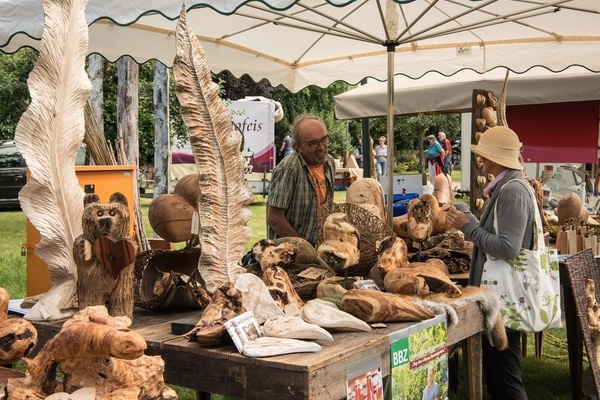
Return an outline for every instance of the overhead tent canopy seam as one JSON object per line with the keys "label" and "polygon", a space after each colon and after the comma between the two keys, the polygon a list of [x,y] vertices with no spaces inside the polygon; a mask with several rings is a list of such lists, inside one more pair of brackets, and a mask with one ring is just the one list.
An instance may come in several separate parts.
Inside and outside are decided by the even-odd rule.
{"label": "overhead tent canopy seam", "polygon": [[[506,68],[499,68],[483,75],[473,71],[461,71],[452,76],[444,76],[437,73],[430,73],[417,80],[399,75],[395,76],[394,115],[412,115],[420,113],[437,113],[470,112],[472,105],[472,93],[474,89],[492,90],[499,97],[506,73]],[[521,105],[596,100],[600,99],[600,75],[583,68],[571,67],[559,73],[554,73],[538,66],[524,74],[509,73],[507,92],[507,105]],[[352,119],[376,117],[383,117],[387,115],[387,82],[373,81],[334,97],[336,119]]]}

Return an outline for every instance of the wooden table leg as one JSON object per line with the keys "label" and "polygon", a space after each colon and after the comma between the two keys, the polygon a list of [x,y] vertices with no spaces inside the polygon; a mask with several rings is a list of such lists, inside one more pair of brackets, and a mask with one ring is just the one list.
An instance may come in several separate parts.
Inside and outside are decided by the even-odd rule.
{"label": "wooden table leg", "polygon": [[465,387],[468,391],[467,395],[469,399],[477,400],[482,398],[482,341],[481,343],[482,337],[481,333],[479,333],[466,339],[465,338],[466,346],[466,355],[467,367],[465,370],[465,382],[469,382]]}

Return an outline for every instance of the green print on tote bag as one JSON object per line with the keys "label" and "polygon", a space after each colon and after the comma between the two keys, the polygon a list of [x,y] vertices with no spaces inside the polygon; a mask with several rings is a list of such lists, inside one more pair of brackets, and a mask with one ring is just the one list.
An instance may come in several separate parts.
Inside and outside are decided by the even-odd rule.
{"label": "green print on tote bag", "polygon": [[[535,208],[534,229],[534,250],[521,249],[519,254],[512,260],[503,260],[486,254],[487,260],[484,265],[481,286],[488,288],[498,294],[505,326],[510,329],[528,333],[539,332],[549,328],[561,328],[560,291],[558,253],[556,249],[548,248],[544,243],[541,219],[539,213],[532,188],[522,180],[514,179],[527,187],[533,199]],[[497,213],[494,209],[494,231],[497,232]]]}

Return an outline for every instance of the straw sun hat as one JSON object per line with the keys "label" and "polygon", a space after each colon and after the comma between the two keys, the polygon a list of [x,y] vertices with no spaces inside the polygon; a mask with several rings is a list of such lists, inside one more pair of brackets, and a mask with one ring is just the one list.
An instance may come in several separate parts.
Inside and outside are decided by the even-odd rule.
{"label": "straw sun hat", "polygon": [[512,169],[522,170],[523,166],[519,161],[519,155],[522,144],[514,131],[504,126],[496,126],[487,130],[480,138],[478,144],[470,146],[473,153],[505,167]]}

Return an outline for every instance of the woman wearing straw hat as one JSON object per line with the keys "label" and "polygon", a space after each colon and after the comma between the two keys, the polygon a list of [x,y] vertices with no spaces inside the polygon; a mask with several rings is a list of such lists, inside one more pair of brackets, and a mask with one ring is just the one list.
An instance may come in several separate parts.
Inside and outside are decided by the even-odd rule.
{"label": "woman wearing straw hat", "polygon": [[[484,190],[484,194],[489,195],[489,201],[479,222],[469,211],[465,203],[458,203],[455,207],[448,209],[447,217],[450,224],[461,230],[474,245],[470,270],[469,285],[480,286],[486,254],[506,260],[514,259],[522,248],[533,249],[534,206],[532,196],[525,185],[516,181],[508,182],[515,179],[523,180],[529,185],[523,174],[523,166],[520,161],[521,142],[515,132],[503,126],[497,126],[485,131],[477,145],[471,145],[471,151],[482,159],[484,174],[491,174],[495,177]],[[492,346],[487,340],[483,340],[483,369],[488,391],[492,399],[527,399],[522,379],[520,332],[507,329],[509,347],[505,350],[501,351]],[[494,211],[496,207],[497,211],[498,234],[494,234]]]}

